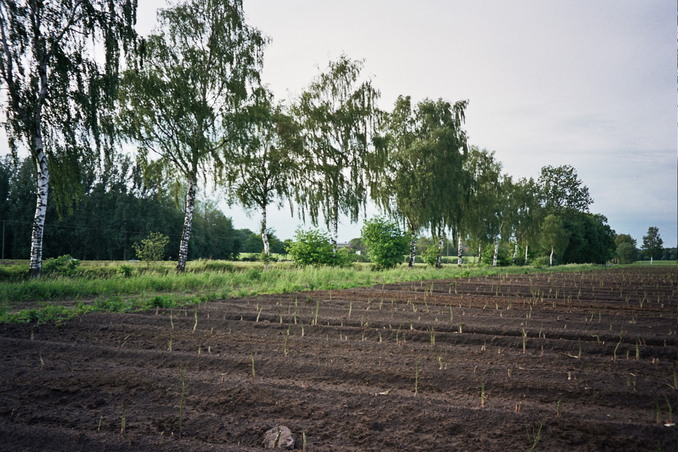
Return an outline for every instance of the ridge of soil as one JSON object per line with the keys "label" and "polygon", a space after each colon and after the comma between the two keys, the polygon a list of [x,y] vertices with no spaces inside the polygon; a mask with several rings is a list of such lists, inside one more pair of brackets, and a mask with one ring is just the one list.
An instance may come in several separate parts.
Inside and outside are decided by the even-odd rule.
{"label": "ridge of soil", "polygon": [[224,300],[187,308],[126,314],[92,313],[55,325],[1,324],[0,331],[0,449],[7,451],[20,450],[117,451],[132,450],[263,451],[263,434],[274,426],[286,425],[296,436],[296,449],[314,451],[449,450],[678,450],[678,427],[673,426],[673,410],[678,410],[678,270],[674,267],[608,269],[593,272],[514,275],[401,283],[346,290],[284,294]]}

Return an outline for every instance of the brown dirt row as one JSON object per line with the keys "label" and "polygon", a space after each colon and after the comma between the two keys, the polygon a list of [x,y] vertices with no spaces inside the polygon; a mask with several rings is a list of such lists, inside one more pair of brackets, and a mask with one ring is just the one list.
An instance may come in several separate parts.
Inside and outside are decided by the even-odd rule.
{"label": "brown dirt row", "polygon": [[678,450],[678,429],[671,425],[678,400],[678,272],[672,267],[538,275],[518,275],[404,283],[340,291],[273,295],[213,302],[193,308],[126,314],[95,313],[55,325],[0,325],[0,442],[3,450],[261,450],[264,433],[273,426],[286,425],[297,435],[296,448],[314,451],[419,450]]}

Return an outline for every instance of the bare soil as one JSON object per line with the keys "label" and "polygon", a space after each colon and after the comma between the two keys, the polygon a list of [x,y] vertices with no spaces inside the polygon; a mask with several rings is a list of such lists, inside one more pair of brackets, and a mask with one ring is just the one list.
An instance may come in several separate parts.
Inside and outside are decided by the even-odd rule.
{"label": "bare soil", "polygon": [[517,275],[406,283],[331,292],[309,292],[225,300],[189,308],[128,314],[94,313],[56,325],[0,325],[0,450],[117,451],[125,450],[262,451],[267,430],[286,425],[294,435],[294,448],[312,451],[592,450],[678,450],[678,431],[672,410],[678,411],[678,272],[675,266],[536,275]]}

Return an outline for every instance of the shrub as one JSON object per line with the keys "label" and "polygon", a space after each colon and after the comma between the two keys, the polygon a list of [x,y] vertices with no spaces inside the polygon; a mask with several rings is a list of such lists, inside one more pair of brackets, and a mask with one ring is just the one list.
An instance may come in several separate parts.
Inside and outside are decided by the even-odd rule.
{"label": "shrub", "polygon": [[80,261],[71,257],[71,256],[67,254],[56,258],[48,259],[43,266],[43,272],[46,274],[66,276],[75,276],[76,273],[80,264]]}
{"label": "shrub", "polygon": [[164,257],[166,247],[169,242],[169,238],[164,234],[156,232],[151,232],[147,237],[139,242],[135,242],[133,246],[137,256],[140,260],[145,261],[150,264],[150,263],[162,260]]}
{"label": "shrub", "polygon": [[363,242],[367,248],[370,258],[375,264],[377,269],[387,269],[392,268],[403,261],[403,256],[407,253],[409,245],[407,236],[402,232],[396,223],[384,219],[379,216],[365,222],[361,232]]}
{"label": "shrub", "polygon": [[349,266],[352,262],[348,250],[339,250],[336,254],[329,237],[326,233],[312,229],[307,231],[297,230],[295,234],[295,241],[289,245],[289,253],[296,264],[300,266],[317,265],[342,266]]}
{"label": "shrub", "polygon": [[130,266],[124,264],[119,267],[118,271],[122,276],[127,278],[131,276],[133,272],[133,268]]}

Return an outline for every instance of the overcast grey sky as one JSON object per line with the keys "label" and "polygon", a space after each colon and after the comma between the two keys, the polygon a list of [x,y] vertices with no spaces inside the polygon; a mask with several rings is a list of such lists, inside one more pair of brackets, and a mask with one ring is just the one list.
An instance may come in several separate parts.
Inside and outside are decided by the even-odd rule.
{"label": "overcast grey sky", "polygon": [[[249,23],[272,39],[266,51],[263,79],[280,99],[293,99],[329,61],[344,53],[354,59],[365,59],[365,69],[381,92],[381,107],[390,110],[398,94],[411,95],[416,102],[426,97],[469,101],[466,126],[471,144],[494,151],[507,173],[517,177],[538,177],[541,166],[573,164],[594,198],[591,211],[608,216],[610,226],[618,233],[629,233],[640,243],[649,226],[658,226],[666,246],[677,246],[677,169],[678,155],[676,117],[676,0],[369,0],[243,0]],[[156,8],[166,5],[163,0],[140,0],[139,29],[144,34],[153,27]],[[298,223],[285,211],[272,212],[271,224],[280,238],[291,238]],[[237,228],[257,229],[257,213],[248,219],[240,209],[227,210]],[[347,220],[340,225],[339,236],[344,241],[360,235],[360,225],[350,225]]]}

